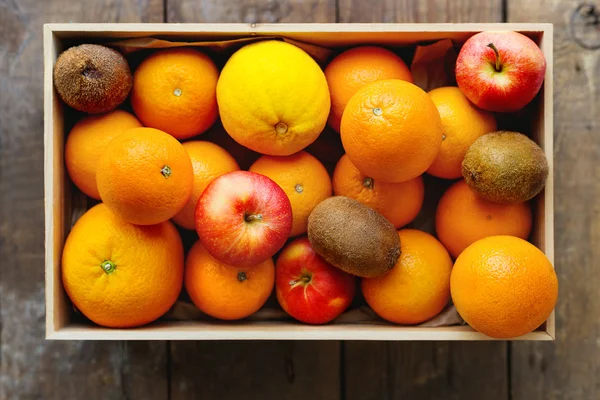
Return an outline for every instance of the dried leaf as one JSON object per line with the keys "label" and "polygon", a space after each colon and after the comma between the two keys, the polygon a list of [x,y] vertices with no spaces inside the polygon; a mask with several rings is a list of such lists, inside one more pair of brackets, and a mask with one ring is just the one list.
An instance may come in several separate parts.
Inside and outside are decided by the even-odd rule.
{"label": "dried leaf", "polygon": [[444,86],[453,86],[456,84],[454,71],[456,63],[457,54],[450,39],[444,39],[428,45],[417,45],[411,66],[411,72],[416,85],[427,91]]}
{"label": "dried leaf", "polygon": [[148,37],[137,38],[120,40],[107,43],[105,45],[113,47],[125,54],[129,54],[138,51],[146,49],[160,49],[178,47],[196,47],[208,49],[217,54],[230,53],[250,43],[262,40],[281,40],[285,42],[293,44],[302,49],[314,58],[319,64],[325,64],[333,53],[332,49],[279,36],[252,36],[238,39],[207,41],[195,41],[191,42],[183,41],[173,41]]}

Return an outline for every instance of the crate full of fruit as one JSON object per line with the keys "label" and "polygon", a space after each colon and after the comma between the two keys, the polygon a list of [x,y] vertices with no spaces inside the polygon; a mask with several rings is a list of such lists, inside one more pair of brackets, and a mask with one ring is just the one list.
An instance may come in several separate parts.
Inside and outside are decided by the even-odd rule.
{"label": "crate full of fruit", "polygon": [[558,283],[553,264],[552,25],[544,24],[49,24],[44,27],[45,97],[46,327],[48,339],[79,340],[245,340],[551,340],[555,338],[554,309],[558,300]]}

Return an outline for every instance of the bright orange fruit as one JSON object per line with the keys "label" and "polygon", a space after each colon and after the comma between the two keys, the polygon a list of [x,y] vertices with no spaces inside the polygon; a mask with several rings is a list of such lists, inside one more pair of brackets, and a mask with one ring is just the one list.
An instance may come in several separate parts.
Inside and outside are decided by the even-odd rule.
{"label": "bright orange fruit", "polygon": [[97,166],[103,154],[105,147],[110,141],[121,133],[129,129],[142,126],[135,116],[123,110],[115,110],[104,114],[84,117],[75,124],[67,137],[65,145],[65,164],[70,178],[79,189],[87,195],[95,199],[100,199],[96,181]]}
{"label": "bright orange fruit", "polygon": [[187,257],[185,269],[185,287],[193,303],[203,312],[215,318],[225,320],[235,320],[247,317],[259,310],[269,297],[274,287],[275,271],[272,259],[267,260],[257,265],[244,269],[223,264],[210,255],[210,254],[198,240],[191,249]]}
{"label": "bright orange fruit", "polygon": [[511,204],[503,204],[487,201],[475,194],[463,180],[459,180],[448,188],[439,201],[436,213],[436,232],[438,237],[454,258],[458,257],[461,252],[472,243],[485,237],[499,235],[511,235],[526,239],[529,235],[532,225],[532,218],[531,207],[529,203]]}
{"label": "bright orange fruit", "polygon": [[400,80],[381,80],[364,86],[353,95],[343,113],[341,124],[341,137],[343,146],[352,163],[364,174],[376,180],[387,182],[403,182],[423,174],[433,162],[439,153],[443,132],[440,116],[435,105],[428,94],[414,84]]}
{"label": "bright orange fruit", "polygon": [[361,280],[362,291],[365,299],[374,312],[383,318],[393,323],[410,325],[422,323],[432,318],[441,312],[448,303],[450,296],[450,276],[452,268],[452,261],[448,253],[441,243],[433,236],[425,232],[412,229],[403,229],[398,232],[401,246],[401,255],[394,268],[384,275],[373,278],[365,278]]}
{"label": "bright orange fruit", "polygon": [[64,287],[69,297],[78,310],[95,323],[106,327],[121,328],[140,326],[156,320],[168,311],[176,301],[183,285],[184,259],[184,251],[181,239],[174,225],[169,221],[150,226],[141,226],[130,224],[119,218],[101,203],[88,210],[74,225],[65,242],[62,258],[62,279]]}
{"label": "bright orange fruit", "polygon": [[335,57],[327,66],[324,71],[328,84],[331,97],[331,109],[328,120],[329,124],[336,132],[340,133],[340,124],[343,112],[347,104],[356,91],[367,84],[380,80],[389,79],[400,79],[413,83],[412,75],[408,67],[402,59],[390,50],[377,46],[359,46],[345,51]]}
{"label": "bright orange fruit", "polygon": [[151,128],[142,127],[131,129],[119,135],[106,146],[97,170],[97,180],[100,197],[109,209],[127,222],[143,225],[157,224],[173,217],[186,205],[192,193],[193,183],[193,167],[186,150],[174,137],[164,132]]}
{"label": "bright orange fruit", "polygon": [[548,318],[556,304],[558,296],[558,280],[552,265],[544,253],[532,244],[518,237],[501,235],[484,238],[474,243],[464,250],[455,262],[451,277],[451,294],[455,307],[463,319],[474,329],[491,337],[505,339],[518,337],[536,329]]}
{"label": "bright orange fruit", "polygon": [[177,215],[173,216],[173,221],[178,225],[186,229],[195,230],[195,210],[197,202],[204,190],[213,179],[228,172],[236,171],[240,169],[235,159],[225,150],[216,144],[209,142],[197,140],[193,140],[182,144],[188,155],[192,163],[194,175],[194,180],[192,194],[186,204]]}
{"label": "bright orange fruit", "polygon": [[168,133],[179,139],[184,139],[203,133],[215,122],[218,116],[218,110],[216,98],[216,88],[219,72],[213,61],[205,54],[195,49],[189,48],[173,48],[160,50],[145,58],[135,71],[133,87],[131,93],[131,103],[135,113],[145,126],[155,128]]}
{"label": "bright orange fruit", "polygon": [[305,151],[301,151],[290,156],[262,156],[250,167],[249,171],[262,174],[270,178],[282,188],[289,198],[292,207],[293,223],[290,238],[307,232],[308,217],[314,207],[322,201],[331,196],[332,192],[331,180],[326,169],[316,158]]}
{"label": "bright orange fruit", "polygon": [[441,118],[443,129],[443,138],[439,154],[427,171],[430,175],[447,179],[462,178],[462,162],[469,147],[476,139],[487,133],[495,131],[497,127],[496,120],[493,113],[479,109],[467,99],[458,87],[442,87],[430,91],[429,95],[438,109]]}
{"label": "bright orange fruit", "polygon": [[353,165],[348,156],[344,154],[338,162],[334,171],[332,180],[334,194],[352,198],[374,209],[390,221],[397,229],[409,223],[417,216],[423,204],[425,191],[422,177],[420,176],[404,182],[393,183],[378,181],[362,173]]}

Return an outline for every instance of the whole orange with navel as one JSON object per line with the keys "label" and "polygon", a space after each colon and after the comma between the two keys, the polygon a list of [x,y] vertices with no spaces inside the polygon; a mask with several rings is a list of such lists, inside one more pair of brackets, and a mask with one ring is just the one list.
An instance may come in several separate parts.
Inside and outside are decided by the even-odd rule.
{"label": "whole orange with navel", "polygon": [[276,40],[264,40],[246,45],[234,53],[228,60],[221,72],[217,85],[217,100],[222,124],[229,135],[240,144],[262,154],[281,156],[291,155],[303,149],[315,141],[325,126],[330,109],[330,96],[325,75],[315,60],[302,49],[292,44]]}
{"label": "whole orange with navel", "polygon": [[159,50],[144,59],[134,72],[134,80],[131,96],[131,103],[135,113],[145,126],[155,128],[168,133],[179,139],[186,139],[205,132],[218,118],[218,110],[216,98],[216,88],[219,72],[214,62],[203,52],[190,48],[172,48]]}
{"label": "whole orange with navel", "polygon": [[427,93],[414,84],[400,80],[381,80],[369,84],[358,90],[352,97],[345,108],[341,122],[341,140],[347,155],[354,165],[364,174],[376,180],[387,182],[404,182],[423,174],[435,160],[439,152],[443,134],[442,124],[438,110]]}
{"label": "whole orange with navel", "polygon": [[108,144],[98,166],[97,179],[100,197],[109,209],[127,222],[143,225],[157,224],[173,217],[186,205],[192,193],[194,172],[191,161],[184,147],[173,136],[156,129],[143,127],[131,129],[119,135]]}
{"label": "whole orange with navel", "polygon": [[340,133],[340,124],[343,112],[352,95],[360,88],[372,82],[385,79],[400,79],[413,83],[412,75],[407,65],[401,58],[391,51],[385,48],[377,46],[360,46],[346,50],[335,57],[326,67],[324,71],[328,84],[331,96],[331,111],[327,122],[336,132]]}
{"label": "whole orange with navel", "polygon": [[193,303],[203,312],[215,318],[225,320],[238,320],[249,316],[259,310],[268,299],[274,287],[275,277],[275,267],[271,258],[248,268],[241,268],[228,265],[216,260],[204,247],[201,242],[197,241],[188,253],[185,265],[185,288]]}
{"label": "whole orange with navel", "polygon": [[497,127],[496,120],[493,113],[479,109],[456,87],[440,87],[430,91],[429,95],[439,111],[443,128],[443,138],[439,154],[427,171],[431,175],[446,179],[462,178],[462,162],[469,147],[476,139],[485,134],[495,131]]}
{"label": "whole orange with navel", "polygon": [[111,212],[105,204],[100,203],[89,210],[77,221],[67,237],[63,250],[61,269],[63,285],[69,297],[78,310],[95,323],[106,327],[121,328],[140,326],[156,320],[168,311],[176,301],[183,285],[184,261],[184,252],[181,239],[174,225],[169,221],[149,226],[134,225],[126,222]]}
{"label": "whole orange with navel", "polygon": [[192,194],[184,207],[173,217],[173,221],[178,225],[186,229],[195,230],[195,210],[197,202],[204,190],[213,179],[228,172],[236,171],[240,169],[235,159],[223,148],[213,143],[199,140],[192,140],[182,144],[188,155],[192,163],[194,175],[194,180]]}
{"label": "whole orange with navel", "polygon": [[95,199],[100,199],[96,179],[97,166],[103,155],[104,149],[108,143],[122,132],[133,128],[142,126],[135,116],[123,110],[118,109],[104,114],[87,116],[77,122],[68,134],[65,146],[65,164],[70,178],[79,189],[87,195]]}
{"label": "whole orange with navel", "polygon": [[396,183],[383,182],[372,178],[360,172],[352,163],[347,155],[343,155],[337,164],[333,174],[333,190],[335,195],[350,197],[380,213],[397,228],[402,227],[412,221],[418,214],[423,204],[425,194],[424,179],[420,176],[404,182]]}
{"label": "whole orange with navel", "polygon": [[288,156],[262,156],[250,167],[249,171],[261,174],[270,178],[282,188],[288,197],[292,207],[293,223],[290,237],[299,235],[306,232],[308,223],[308,217],[316,205],[332,195],[331,181],[326,169],[316,158],[304,151]]}
{"label": "whole orange with navel", "polygon": [[527,241],[513,236],[499,235],[478,240],[463,251],[456,261],[451,276],[451,294],[453,302],[460,316],[474,329],[490,337],[504,339],[514,338],[528,333],[539,327],[550,315],[557,302],[558,294],[558,279],[550,261],[542,251]]}

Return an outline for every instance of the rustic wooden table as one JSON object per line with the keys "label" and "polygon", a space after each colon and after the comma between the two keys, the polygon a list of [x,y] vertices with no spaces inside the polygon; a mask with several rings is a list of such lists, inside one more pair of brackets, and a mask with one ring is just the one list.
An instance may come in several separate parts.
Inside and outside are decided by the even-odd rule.
{"label": "rustic wooden table", "polygon": [[[600,270],[600,166],[600,2],[595,7],[571,0],[422,0],[107,0],[90,2],[63,0],[0,0],[0,363],[0,399],[272,399],[432,399],[539,400],[562,399],[592,400],[600,398]],[[561,284],[557,316],[557,342],[547,343],[467,343],[235,342],[44,342],[43,191],[42,26],[43,22],[81,22],[531,22],[555,23],[555,112],[556,264]]]}

